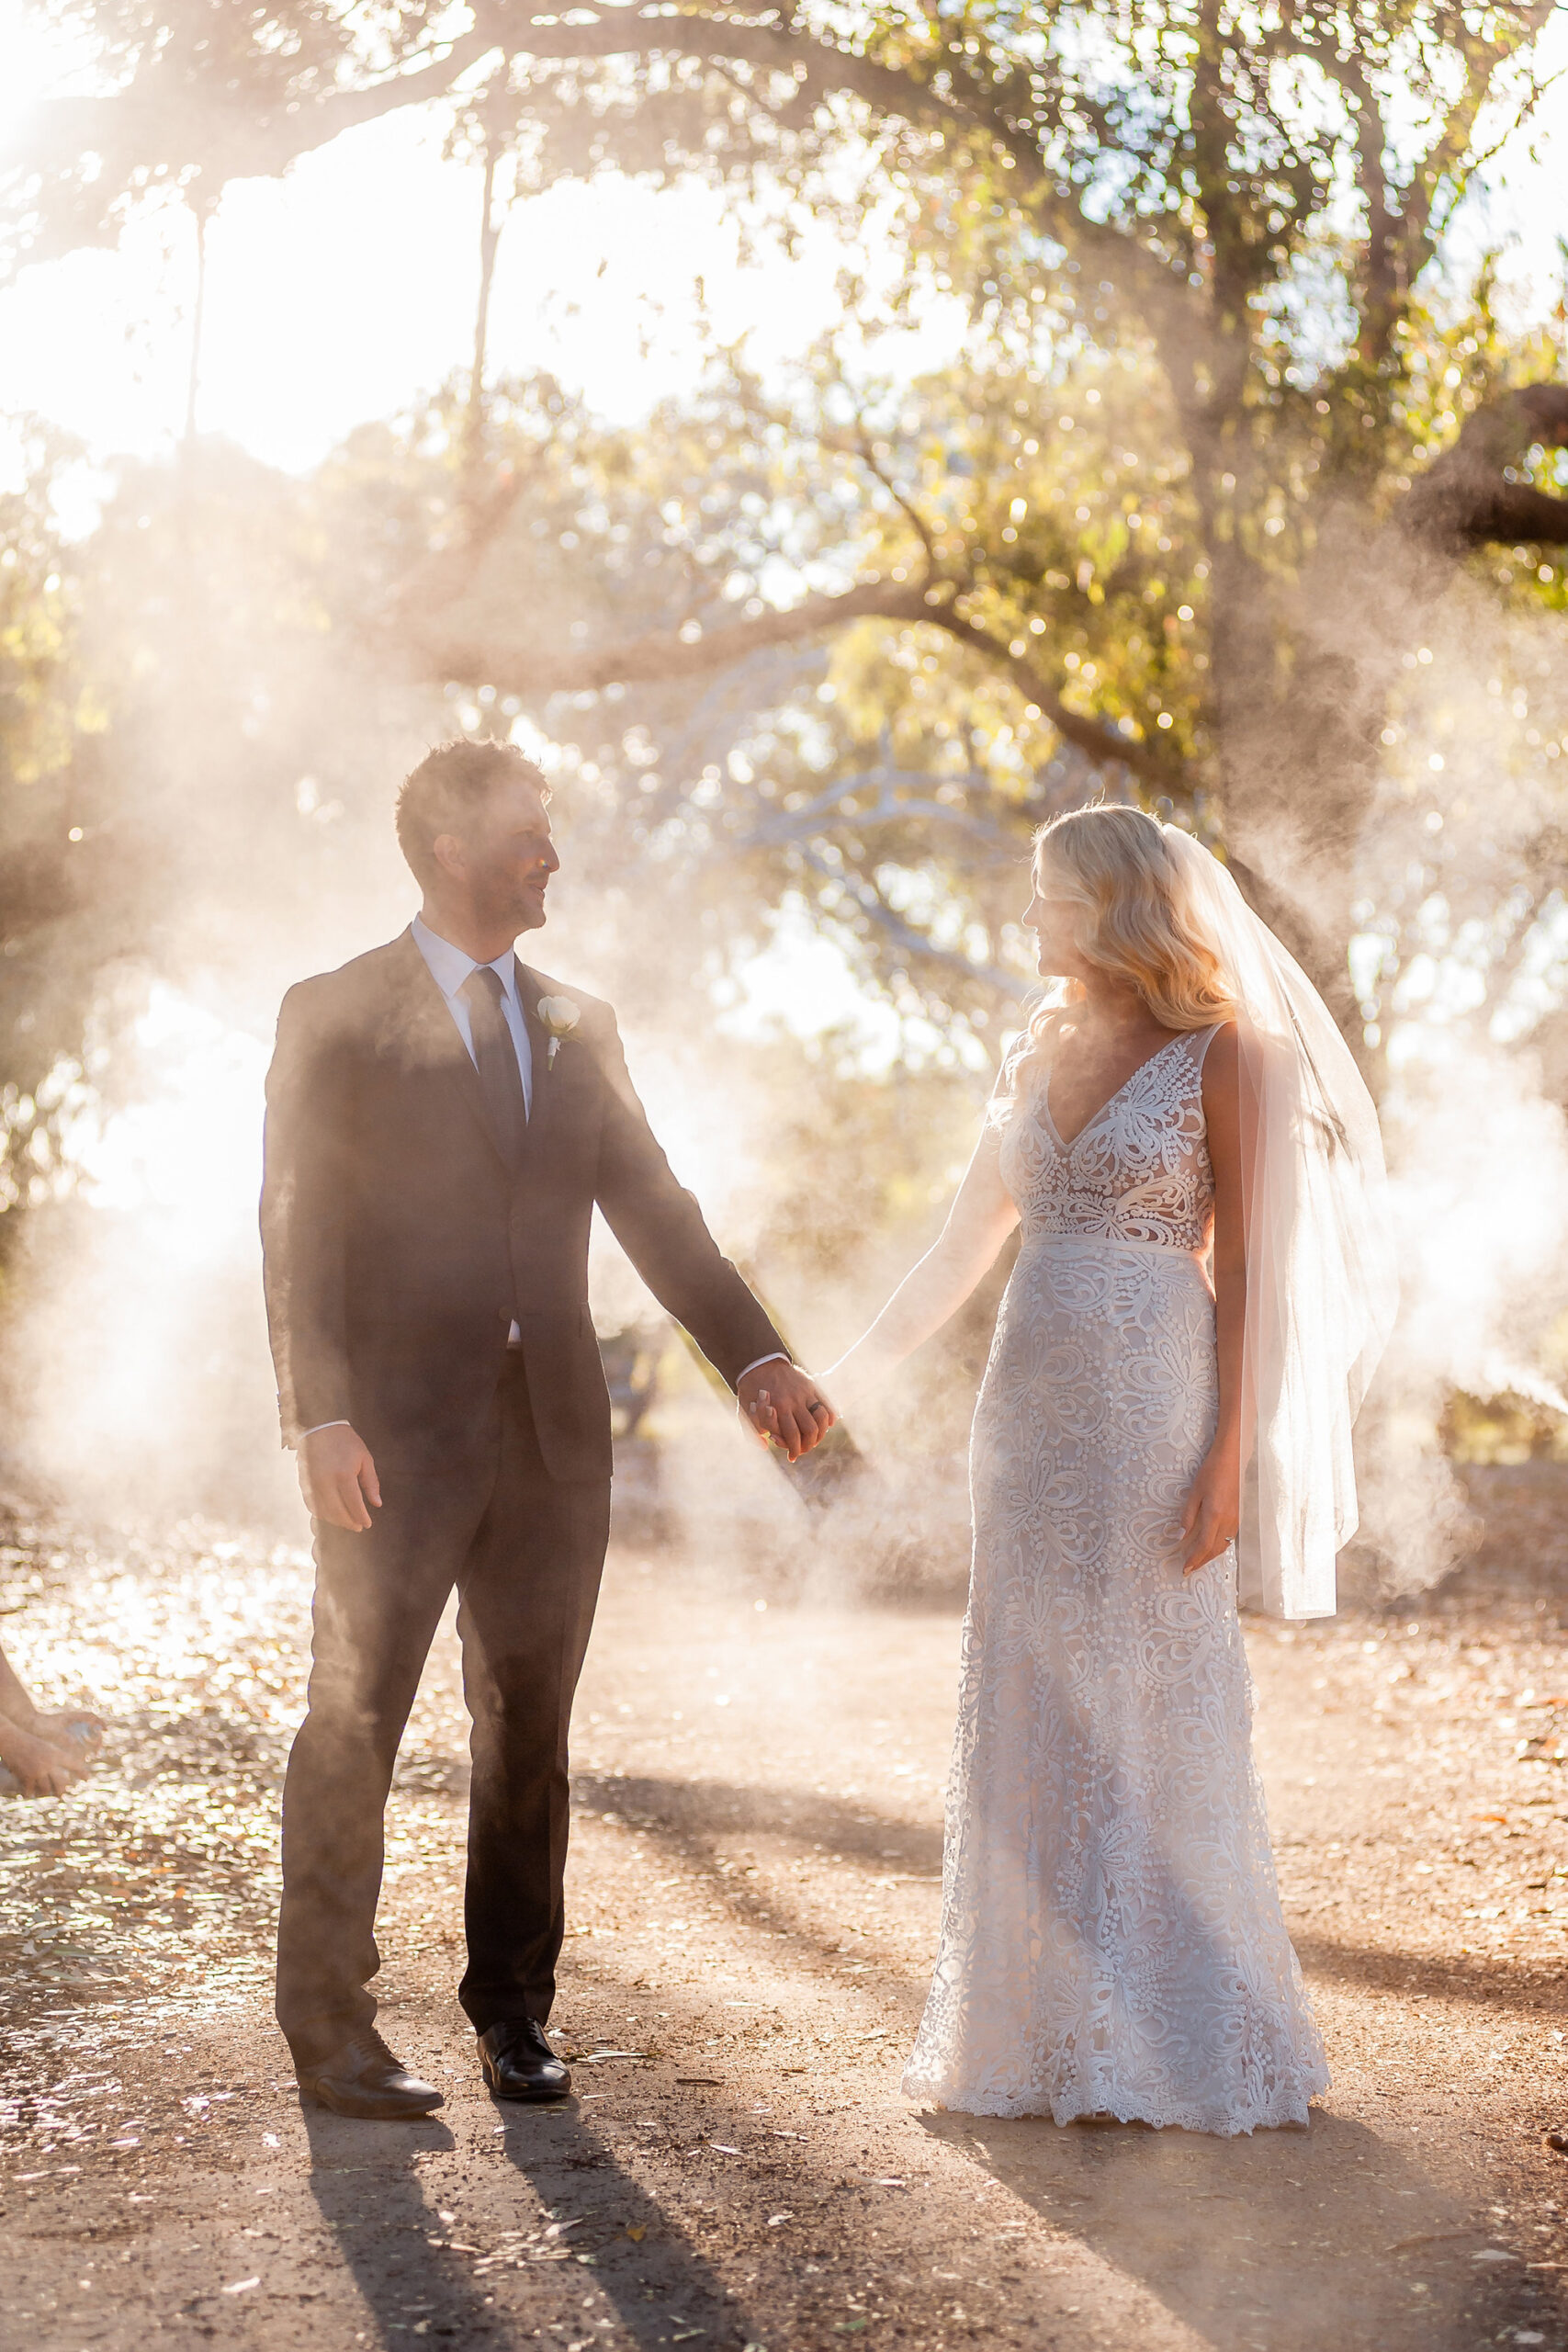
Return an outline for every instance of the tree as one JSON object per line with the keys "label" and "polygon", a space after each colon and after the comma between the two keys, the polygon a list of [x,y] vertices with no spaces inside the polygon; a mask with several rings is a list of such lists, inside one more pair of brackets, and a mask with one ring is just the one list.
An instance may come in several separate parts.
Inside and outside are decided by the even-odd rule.
{"label": "tree", "polygon": [[[793,498],[761,569],[694,524],[679,578],[627,627],[618,554],[577,526],[576,568],[598,558],[593,618],[549,650],[516,535],[537,532],[523,473],[481,433],[482,326],[461,438],[460,495],[384,608],[434,681],[529,700],[710,681],[718,698],[773,692],[786,650],[848,639],[850,672],[913,688],[932,658],[950,692],[996,705],[1022,782],[1007,798],[1012,839],[1055,798],[1030,783],[1064,753],[1192,814],[1355,1020],[1343,960],[1359,887],[1353,871],[1412,654],[1463,566],[1483,580],[1491,544],[1521,543],[1510,572],[1557,571],[1528,556],[1568,539],[1550,453],[1568,434],[1568,388],[1519,378],[1556,355],[1501,352],[1483,318],[1427,294],[1447,224],[1489,147],[1535,104],[1532,56],[1547,0],[1462,7],[1443,0],[1293,0],[1265,16],[1141,0],[1112,15],[1050,5],[592,8],[551,17],[500,0],[459,18],[418,6],[371,18],[326,1],[267,10],[76,0],[62,13],[103,42],[107,95],[42,108],[13,157],[11,217],[24,252],[107,235],[146,188],[175,185],[209,206],[228,177],[274,170],[371,116],[437,98],[515,155],[532,185],[564,172],[704,173],[764,201],[900,210],[909,304],[922,285],[963,297],[975,319],[968,379],[919,388],[914,407],[964,420],[941,457],[910,403],[818,370],[813,401],[788,416],[738,390],[731,427],[756,429],[757,498]],[[845,911],[897,966],[940,942],[888,894],[912,895],[866,809],[969,788],[931,763],[863,763],[821,811]],[[820,475],[857,486],[835,514],[852,561],[829,561]],[[497,233],[487,185],[484,251]]]}
{"label": "tree", "polygon": [[75,454],[60,437],[35,423],[22,430],[20,486],[0,496],[0,1208],[50,1192],[58,1173],[60,1129],[80,1084],[83,1032],[114,922],[118,890],[96,838],[105,791],[100,758],[103,711],[85,674],[79,644],[82,590],[80,568],[59,529],[51,495],[61,469]]}

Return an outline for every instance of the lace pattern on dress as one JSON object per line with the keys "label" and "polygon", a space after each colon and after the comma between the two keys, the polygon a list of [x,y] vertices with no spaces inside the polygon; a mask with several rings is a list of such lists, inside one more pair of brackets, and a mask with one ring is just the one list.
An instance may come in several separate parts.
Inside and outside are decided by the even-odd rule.
{"label": "lace pattern on dress", "polygon": [[1213,1204],[1213,1187],[1201,1093],[1201,1069],[1214,1030],[1176,1036],[1144,1063],[1067,1146],[1063,1146],[1051,1119],[1043,1073],[1005,1127],[1000,1148],[1001,1173],[1021,1212],[1025,1238],[1043,1232],[1090,1235],[1193,1252],[1205,1248]]}
{"label": "lace pattern on dress", "polygon": [[1179,1515],[1187,1488],[1212,1440],[1218,1406],[1213,1300],[1199,1259],[1209,1236],[1213,1197],[1200,1087],[1210,1032],[1171,1039],[1065,1148],[1051,1123],[1043,1081],[1015,1102],[1000,1141],[1000,1169],[1022,1216],[1023,1244],[999,1314],[973,1435],[974,1562],[947,1822],[942,1929],[931,1992],[904,2085],[908,2095],[978,2114],[1115,2115],[1224,2134],[1303,2120],[1328,2072],[1280,1909],[1261,1789],[1250,1755],[1251,1685],[1237,1620],[1231,1555],[1183,1577]]}

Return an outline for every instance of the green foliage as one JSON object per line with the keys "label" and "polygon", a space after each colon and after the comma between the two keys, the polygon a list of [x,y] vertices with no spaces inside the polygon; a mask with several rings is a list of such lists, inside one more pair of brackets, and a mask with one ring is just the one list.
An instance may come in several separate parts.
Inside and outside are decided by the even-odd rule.
{"label": "green foliage", "polygon": [[[503,193],[609,167],[664,181],[695,174],[748,195],[747,234],[788,241],[803,215],[895,229],[895,282],[845,285],[845,331],[781,383],[716,349],[702,380],[637,429],[606,429],[550,380],[449,385],[412,418],[366,425],[310,482],[288,483],[220,450],[189,452],[178,475],[128,470],[61,617],[39,568],[7,645],[17,681],[5,719],[15,769],[82,776],[85,695],[114,752],[91,838],[113,844],[99,952],[156,934],[159,907],[244,848],[330,896],[377,854],[388,778],[423,732],[536,724],[558,749],[560,810],[629,987],[649,1003],[716,984],[783,920],[825,929],[928,1044],[932,1026],[959,1063],[988,1058],[1030,977],[1015,925],[1031,828],[1096,788],[1171,808],[1304,905],[1303,947],[1332,986],[1358,932],[1360,1014],[1377,1029],[1438,956],[1472,955],[1485,1002],[1502,1005],[1560,883],[1562,698],[1544,640],[1568,594],[1554,548],[1481,540],[1463,557],[1412,551],[1410,495],[1508,388],[1558,373],[1562,336],[1511,334],[1490,264],[1471,290],[1441,277],[1444,230],[1489,143],[1529,110],[1540,7],[1292,0],[1259,16],[1133,0],[1108,12],[1060,5],[485,12],[76,0],[60,13],[104,47],[105,93],[44,111],[15,159],[12,235],[37,254],[110,234],[148,192],[181,187],[196,205],[398,105],[438,103],[457,153],[502,154]],[[963,314],[962,348],[913,380],[899,360],[902,327]],[[1497,444],[1497,478],[1562,487],[1554,450]],[[650,886],[680,926],[638,920]]]}
{"label": "green foliage", "polygon": [[51,502],[55,482],[75,452],[43,427],[26,424],[15,436],[20,485],[0,496],[0,1207],[51,1188],[58,1176],[60,1126],[71,1105],[86,1015],[101,972],[100,943],[85,910],[99,899],[96,853],[87,837],[99,797],[103,710],[88,682],[81,650],[83,585],[77,554],[62,537]]}
{"label": "green foliage", "polygon": [[[263,1031],[275,1012],[301,891],[323,904],[355,895],[378,860],[396,860],[384,828],[389,781],[439,723],[439,697],[409,693],[367,660],[330,569],[332,520],[316,493],[220,448],[191,454],[181,467],[123,465],[95,531],[68,544],[54,523],[52,490],[70,455],[38,440],[25,487],[5,502],[0,555],[0,1114],[6,1130],[0,1207],[52,1197],[73,1181],[68,1135],[83,1113],[125,1100],[146,1077],[134,1030],[155,978],[204,986],[234,957],[251,957],[254,970],[227,973],[230,1006]],[[349,814],[366,808],[363,835]]]}

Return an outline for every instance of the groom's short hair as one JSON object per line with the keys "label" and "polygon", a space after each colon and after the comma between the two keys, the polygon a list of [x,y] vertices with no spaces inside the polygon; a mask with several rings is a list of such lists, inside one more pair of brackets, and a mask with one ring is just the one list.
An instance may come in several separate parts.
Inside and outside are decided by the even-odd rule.
{"label": "groom's short hair", "polygon": [[523,782],[534,786],[547,804],[551,791],[543,772],[514,745],[502,741],[460,739],[435,747],[408,774],[398,793],[395,820],[398,841],[406,861],[422,887],[428,884],[438,871],[433,844],[443,832],[461,835],[492,792],[503,783]]}

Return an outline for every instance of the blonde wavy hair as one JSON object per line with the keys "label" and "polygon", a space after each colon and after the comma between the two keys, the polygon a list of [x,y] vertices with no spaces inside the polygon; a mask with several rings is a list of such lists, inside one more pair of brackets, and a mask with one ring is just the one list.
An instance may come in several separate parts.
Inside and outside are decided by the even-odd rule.
{"label": "blonde wavy hair", "polygon": [[[1111,978],[1136,988],[1156,1022],[1174,1032],[1197,1031],[1235,1017],[1237,1007],[1230,978],[1194,914],[1158,821],[1135,808],[1110,804],[1069,811],[1042,825],[1033,839],[1033,867],[1036,876],[1049,879],[1052,896],[1069,899],[1082,910],[1077,945],[1086,961]],[[1060,1012],[1082,994],[1081,984],[1068,982],[1066,994],[1051,991],[1031,1015],[1025,1049],[1015,1067],[1015,1075],[1043,1049],[1049,1025]]]}

